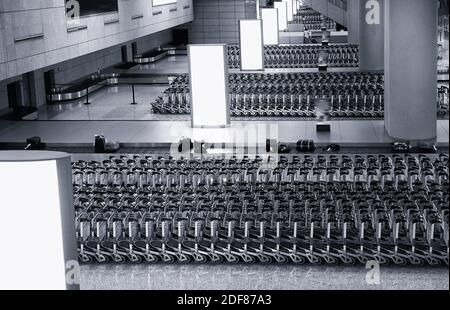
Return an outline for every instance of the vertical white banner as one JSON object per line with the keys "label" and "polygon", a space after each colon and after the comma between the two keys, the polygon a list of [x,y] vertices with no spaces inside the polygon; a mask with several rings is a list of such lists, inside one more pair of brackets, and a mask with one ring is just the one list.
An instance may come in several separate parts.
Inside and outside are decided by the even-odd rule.
{"label": "vertical white banner", "polygon": [[258,19],[249,20],[240,20],[239,23],[240,43],[241,63],[241,70],[264,70],[264,57],[263,44],[262,25],[262,21]]}
{"label": "vertical white banner", "polygon": [[260,13],[260,0],[256,0],[256,7],[257,19],[260,19],[261,18]]}
{"label": "vertical white banner", "polygon": [[[57,170],[55,161],[42,161],[40,162],[0,162],[0,172],[2,176],[0,182],[2,193],[0,200],[3,221],[0,227],[1,239],[1,246],[5,249],[13,252],[2,254],[0,269],[0,286],[1,290],[10,289],[23,289],[27,290],[38,289],[66,290],[65,275],[65,265],[63,249],[63,241],[61,221]],[[30,240],[33,235],[36,239],[34,241]],[[22,246],[17,246],[19,242],[23,242]]]}
{"label": "vertical white banner", "polygon": [[279,45],[279,34],[278,17],[278,13],[277,9],[273,8],[261,8],[261,17],[263,25],[263,41],[264,45]]}
{"label": "vertical white banner", "polygon": [[73,206],[72,174],[69,154],[56,152],[38,151],[0,151],[0,212],[1,216],[0,233],[0,243],[2,250],[0,257],[0,290],[55,290],[78,289],[80,284],[76,275],[67,281],[66,264],[72,262],[72,271],[76,274],[77,261],[78,256],[76,244],[75,217]]}
{"label": "vertical white banner", "polygon": [[292,22],[293,20],[293,0],[283,0],[283,2],[285,2],[287,6],[287,20],[288,22]]}
{"label": "vertical white banner", "polygon": [[203,45],[188,45],[189,70],[190,82],[191,106],[192,127],[223,127],[229,125],[230,121],[229,96],[228,83],[228,60],[227,45],[223,44],[207,44]]}
{"label": "vertical white banner", "polygon": [[296,15],[297,15],[298,11],[298,0],[292,0],[293,2],[293,14]]}
{"label": "vertical white banner", "polygon": [[284,31],[288,28],[287,13],[287,2],[274,2],[274,9],[275,7],[278,11],[278,21],[279,31]]}

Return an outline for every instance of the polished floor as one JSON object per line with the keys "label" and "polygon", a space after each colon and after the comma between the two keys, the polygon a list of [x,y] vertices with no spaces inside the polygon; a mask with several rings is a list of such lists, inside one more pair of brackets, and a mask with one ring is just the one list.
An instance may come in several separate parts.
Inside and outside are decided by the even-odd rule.
{"label": "polished floor", "polygon": [[[331,133],[317,133],[315,122],[307,121],[285,121],[281,122],[261,121],[233,121],[229,129],[214,128],[204,129],[191,129],[189,121],[99,121],[95,122],[87,121],[0,121],[0,143],[24,143],[29,136],[40,136],[44,142],[53,147],[64,146],[82,147],[91,146],[96,134],[104,134],[109,140],[119,142],[125,147],[138,146],[142,147],[167,146],[179,141],[181,137],[189,137],[196,141],[203,141],[218,143],[232,143],[237,130],[253,125],[276,126],[275,135],[269,138],[278,138],[278,141],[294,143],[302,139],[314,140],[318,144],[326,144],[335,143],[344,146],[369,146],[373,147],[390,145],[395,140],[388,136],[385,130],[383,120],[352,120],[348,121],[331,121]],[[437,126],[437,146],[449,146],[449,120],[439,120]],[[265,143],[266,137],[260,137],[257,143]]]}
{"label": "polished floor", "polygon": [[[86,105],[86,98],[65,102],[60,104],[46,105],[39,107],[37,116],[37,120],[63,120],[67,121],[80,120],[97,121],[104,120],[189,120],[189,115],[161,115],[152,113],[150,103],[154,102],[169,85],[135,85],[135,101],[138,105],[130,105],[133,101],[131,85],[105,86],[89,96],[89,102],[92,104]],[[153,64],[138,65],[128,70],[123,70],[124,73],[161,74],[180,74],[188,72],[188,57],[183,56],[173,56],[165,58]]]}
{"label": "polished floor", "polygon": [[428,267],[416,268],[390,266],[380,267],[380,285],[367,284],[366,279],[367,270],[364,265],[356,266],[296,266],[286,265],[280,266],[270,265],[141,265],[84,265],[81,269],[81,288],[85,290],[99,289],[104,290],[132,290],[136,289],[143,290],[449,290],[449,267],[432,268]]}
{"label": "polished floor", "polygon": [[135,85],[135,99],[136,105],[132,105],[133,100],[131,86],[127,85],[119,85],[117,86],[107,86],[90,95],[89,99],[90,105],[85,105],[86,99],[84,98],[61,104],[47,105],[39,107],[37,120],[64,121],[82,120],[89,121],[116,120],[184,120],[189,119],[189,115],[162,115],[152,113],[150,104],[156,100],[168,86],[160,85]]}

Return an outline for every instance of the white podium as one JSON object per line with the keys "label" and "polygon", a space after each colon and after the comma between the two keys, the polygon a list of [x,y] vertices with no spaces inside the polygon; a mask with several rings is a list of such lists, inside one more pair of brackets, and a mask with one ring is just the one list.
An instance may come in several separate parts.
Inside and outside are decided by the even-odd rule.
{"label": "white podium", "polygon": [[0,151],[0,245],[2,249],[0,256],[0,290],[54,290],[79,289],[79,273],[78,269],[72,182],[71,162],[70,155],[65,153],[40,151]]}

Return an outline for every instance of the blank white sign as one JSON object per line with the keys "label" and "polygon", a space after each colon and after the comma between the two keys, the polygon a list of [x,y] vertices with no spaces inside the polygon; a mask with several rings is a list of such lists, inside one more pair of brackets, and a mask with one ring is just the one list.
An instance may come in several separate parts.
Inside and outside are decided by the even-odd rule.
{"label": "blank white sign", "polygon": [[279,39],[278,14],[277,9],[273,8],[262,8],[261,11],[261,17],[263,24],[263,39],[264,45],[279,45]]}
{"label": "blank white sign", "polygon": [[287,8],[287,20],[288,22],[292,22],[293,20],[293,0],[283,0],[283,2],[286,2]]}
{"label": "blank white sign", "polygon": [[153,6],[157,6],[169,4],[177,3],[178,0],[153,0]]}
{"label": "blank white sign", "polygon": [[258,19],[262,18],[260,16],[260,1],[258,0],[256,0],[256,5],[257,19]]}
{"label": "blank white sign", "polygon": [[283,31],[287,29],[288,28],[287,17],[287,3],[285,2],[274,2],[274,9],[275,7],[278,11],[278,19],[279,31]]}
{"label": "blank white sign", "polygon": [[63,241],[58,179],[56,161],[42,161],[40,162],[0,162],[0,207],[1,215],[0,236],[1,246],[4,250],[1,255],[0,262],[0,290],[66,290],[66,283],[65,264],[63,248]]}
{"label": "blank white sign", "polygon": [[228,82],[228,75],[227,46],[222,43],[217,45],[188,45],[189,68],[190,80],[191,107],[192,127],[222,127],[228,125],[230,121]]}
{"label": "blank white sign", "polygon": [[257,20],[239,20],[240,30],[240,41],[241,63],[241,70],[263,70],[264,68],[263,52],[262,29],[262,21],[257,19]]}

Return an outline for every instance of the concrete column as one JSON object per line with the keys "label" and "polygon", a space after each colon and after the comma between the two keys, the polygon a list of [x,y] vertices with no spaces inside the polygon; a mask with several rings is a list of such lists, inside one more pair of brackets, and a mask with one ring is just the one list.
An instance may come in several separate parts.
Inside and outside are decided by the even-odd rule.
{"label": "concrete column", "polygon": [[9,108],[8,95],[7,89],[7,85],[6,81],[1,81],[0,84],[0,114],[2,110],[5,110]]}
{"label": "concrete column", "polygon": [[23,87],[24,105],[30,107],[37,108],[41,106],[46,104],[46,98],[45,85],[44,74],[39,70],[33,71],[22,75]]}
{"label": "concrete column", "polygon": [[138,50],[138,42],[132,42],[131,46],[132,50],[132,55],[133,57],[139,53]]}
{"label": "concrete column", "polygon": [[347,5],[347,17],[348,39],[348,43],[353,44],[359,44],[360,21],[360,0],[348,0]]}
{"label": "concrete column", "polygon": [[131,45],[129,44],[127,44],[127,50],[128,62],[132,62],[133,60],[133,49]]}
{"label": "concrete column", "polygon": [[360,69],[363,71],[377,71],[385,69],[384,68],[384,0],[360,0],[360,28],[359,32],[360,64]]}
{"label": "concrete column", "polygon": [[437,135],[437,107],[436,103],[437,73],[437,35],[438,7],[437,0],[386,0],[385,15],[386,13],[385,68],[385,126],[388,134],[395,139],[412,141],[429,140],[435,139]]}

